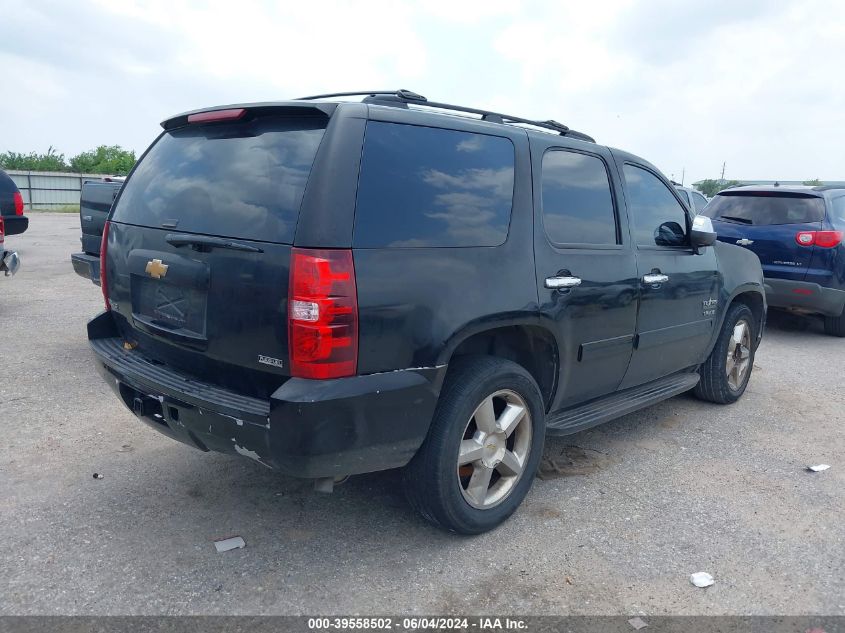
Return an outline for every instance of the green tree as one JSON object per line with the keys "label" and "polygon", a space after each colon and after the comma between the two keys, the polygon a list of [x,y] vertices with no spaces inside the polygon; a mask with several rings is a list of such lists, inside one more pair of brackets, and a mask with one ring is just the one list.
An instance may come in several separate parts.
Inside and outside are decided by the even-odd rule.
{"label": "green tree", "polygon": [[722,190],[739,185],[741,183],[735,180],[725,181],[710,179],[705,179],[695,184],[696,188],[707,197],[712,197]]}
{"label": "green tree", "polygon": [[118,175],[127,175],[136,162],[136,156],[134,151],[128,151],[117,145],[111,146],[102,145],[93,150],[80,153],[70,159],[70,166],[72,170],[81,173],[94,173]]}
{"label": "green tree", "polygon": [[27,154],[9,151],[0,154],[0,167],[7,169],[41,171],[68,171],[69,167],[65,161],[64,155],[59,153],[50,145],[46,153],[41,154],[34,152]]}
{"label": "green tree", "polygon": [[823,184],[820,180],[816,178],[817,179],[803,181],[803,185],[812,186],[819,186]]}

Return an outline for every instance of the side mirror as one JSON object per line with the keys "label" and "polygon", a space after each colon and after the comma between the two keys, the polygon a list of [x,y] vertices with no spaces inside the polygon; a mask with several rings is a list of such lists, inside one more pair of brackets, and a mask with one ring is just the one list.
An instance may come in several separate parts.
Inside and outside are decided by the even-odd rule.
{"label": "side mirror", "polygon": [[691,233],[691,245],[695,248],[700,248],[713,245],[717,239],[717,235],[714,229],[710,218],[702,215],[696,215],[693,221]]}

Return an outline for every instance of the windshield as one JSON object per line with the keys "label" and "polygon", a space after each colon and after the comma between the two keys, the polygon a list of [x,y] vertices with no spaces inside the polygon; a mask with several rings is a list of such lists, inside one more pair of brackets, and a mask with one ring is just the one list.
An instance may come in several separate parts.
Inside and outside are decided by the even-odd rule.
{"label": "windshield", "polygon": [[163,134],[145,156],[127,181],[114,212],[114,221],[159,228],[164,224],[174,230],[257,240],[292,243],[303,194],[318,147],[325,130],[326,118],[266,117],[247,122],[183,127]]}
{"label": "windshield", "polygon": [[824,217],[824,200],[818,197],[795,193],[746,192],[740,193],[722,193],[713,198],[703,212],[705,216],[719,220],[751,225],[772,225],[813,223],[820,222]]}

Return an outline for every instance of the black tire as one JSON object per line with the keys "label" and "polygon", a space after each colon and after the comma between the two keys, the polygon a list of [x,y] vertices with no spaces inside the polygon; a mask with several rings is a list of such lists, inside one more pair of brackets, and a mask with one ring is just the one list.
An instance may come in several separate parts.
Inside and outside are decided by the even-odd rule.
{"label": "black tire", "polygon": [[[424,518],[441,528],[462,534],[479,534],[498,526],[516,510],[530,489],[542,455],[545,431],[545,413],[541,393],[534,379],[524,368],[508,360],[484,356],[460,357],[450,365],[427,438],[422,446],[403,472],[404,485],[409,502]],[[473,507],[465,498],[459,478],[458,455],[467,425],[482,402],[500,390],[508,390],[521,397],[530,415],[530,439],[522,470],[509,492],[497,505],[483,509]]]}
{"label": "black tire", "polygon": [[824,330],[827,335],[839,337],[845,337],[845,309],[843,309],[843,313],[838,316],[824,318]]}
{"label": "black tire", "polygon": [[[722,404],[729,404],[735,402],[743,395],[753,370],[754,359],[757,339],[756,324],[753,313],[747,305],[740,303],[734,303],[729,307],[717,341],[709,357],[699,368],[700,380],[693,391],[697,398],[707,401]],[[732,343],[732,338],[735,328],[742,319],[746,321],[750,332],[749,359],[748,368],[740,384],[734,389],[729,383],[727,372],[727,360],[729,347]]]}

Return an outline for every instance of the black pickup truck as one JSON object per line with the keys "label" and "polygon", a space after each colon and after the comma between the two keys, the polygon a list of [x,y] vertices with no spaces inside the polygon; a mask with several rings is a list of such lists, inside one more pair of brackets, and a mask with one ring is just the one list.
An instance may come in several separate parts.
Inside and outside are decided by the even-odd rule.
{"label": "black pickup truck", "polygon": [[82,252],[72,254],[71,259],[74,270],[81,276],[92,280],[95,284],[99,285],[100,265],[100,251],[103,231],[110,209],[120,190],[125,179],[120,177],[85,180],[82,185],[80,201],[80,219]]}
{"label": "black pickup truck", "polygon": [[572,434],[692,389],[699,398],[722,404],[735,402],[747,387],[767,310],[760,261],[751,251],[717,241],[709,217],[693,217],[670,182],[649,162],[552,121],[539,121],[425,100],[412,92],[362,94],[364,101],[344,101],[347,95],[326,95],[293,101],[227,106],[177,115],[163,122],[163,131],[129,176],[104,227],[102,291],[106,310],[88,324],[88,335],[100,373],[130,411],[153,429],[193,447],[239,455],[329,489],[336,477],[402,467],[409,501],[431,522],[458,533],[476,533],[493,528],[514,512],[531,487],[547,434]]}

